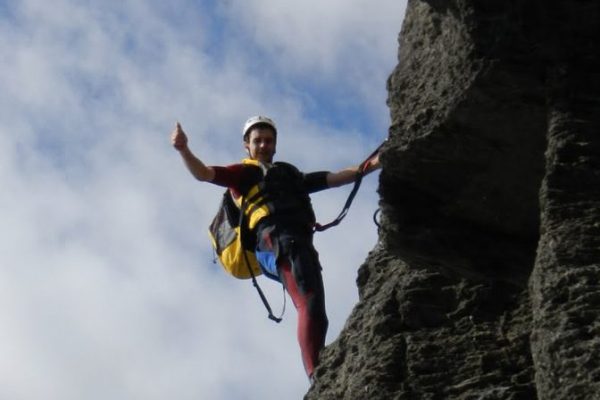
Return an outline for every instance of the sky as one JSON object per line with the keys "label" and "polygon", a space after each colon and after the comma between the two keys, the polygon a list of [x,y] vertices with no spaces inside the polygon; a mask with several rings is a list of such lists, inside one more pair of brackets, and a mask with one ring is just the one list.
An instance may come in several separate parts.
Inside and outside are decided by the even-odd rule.
{"label": "sky", "polygon": [[[207,0],[0,0],[0,221],[0,399],[46,400],[261,399],[300,399],[308,389],[296,338],[296,313],[289,299],[282,324],[270,322],[250,282],[231,278],[213,260],[207,229],[224,189],[192,179],[170,142],[170,133],[178,120],[188,135],[191,150],[209,165],[227,165],[242,159],[241,126],[250,115],[263,114],[275,119],[279,129],[277,159],[291,162],[303,171],[336,170],[361,162],[387,135],[389,123],[386,81],[397,62],[398,38],[406,1],[331,0],[327,1]],[[347,217],[338,227],[316,235],[315,242],[322,263],[330,327],[326,344],[335,340],[358,299],[356,272],[378,240],[372,216],[378,205],[377,173],[366,177]],[[348,186],[313,194],[313,204],[320,223],[334,219],[352,187]],[[276,314],[282,309],[284,293],[276,283],[261,277],[260,282]]]}

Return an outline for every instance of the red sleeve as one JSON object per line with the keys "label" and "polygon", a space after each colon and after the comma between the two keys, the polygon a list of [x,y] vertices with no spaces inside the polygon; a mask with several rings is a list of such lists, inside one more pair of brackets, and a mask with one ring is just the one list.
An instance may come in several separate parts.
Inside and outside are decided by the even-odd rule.
{"label": "red sleeve", "polygon": [[215,171],[215,175],[211,183],[213,183],[220,186],[227,187],[238,193],[240,192],[242,179],[243,164],[233,164],[225,167],[221,166],[212,166],[213,170]]}
{"label": "red sleeve", "polygon": [[229,188],[234,196],[236,198],[246,193],[251,187],[259,182],[262,178],[262,171],[259,167],[242,164],[235,164],[224,167],[220,166],[211,166],[215,172],[215,176],[211,182],[217,185]]}

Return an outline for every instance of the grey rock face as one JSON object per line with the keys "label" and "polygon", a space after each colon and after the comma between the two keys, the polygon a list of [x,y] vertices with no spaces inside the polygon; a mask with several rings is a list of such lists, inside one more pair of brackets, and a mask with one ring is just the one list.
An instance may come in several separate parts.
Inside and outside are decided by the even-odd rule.
{"label": "grey rock face", "polygon": [[382,219],[379,243],[360,268],[357,281],[361,298],[338,339],[324,350],[315,383],[304,399],[600,399],[600,49],[600,3],[596,0],[487,0],[410,0],[400,36],[399,63],[388,82],[391,124],[389,139],[382,155],[383,168],[380,180]]}

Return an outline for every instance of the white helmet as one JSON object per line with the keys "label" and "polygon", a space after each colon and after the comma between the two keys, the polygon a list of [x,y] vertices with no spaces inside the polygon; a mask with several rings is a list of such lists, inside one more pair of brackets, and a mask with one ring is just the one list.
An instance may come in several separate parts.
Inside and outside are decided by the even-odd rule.
{"label": "white helmet", "polygon": [[258,115],[260,116],[255,116],[251,117],[245,122],[242,133],[243,133],[243,138],[245,138],[250,129],[254,126],[258,124],[265,124],[271,127],[275,132],[275,134],[277,133],[277,129],[275,124],[273,120],[267,117]]}

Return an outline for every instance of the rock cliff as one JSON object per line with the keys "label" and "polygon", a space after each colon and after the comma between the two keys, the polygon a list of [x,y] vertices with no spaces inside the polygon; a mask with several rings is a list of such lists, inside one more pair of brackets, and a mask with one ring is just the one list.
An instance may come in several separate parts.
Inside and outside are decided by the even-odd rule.
{"label": "rock cliff", "polygon": [[399,40],[399,63],[388,80],[388,101],[392,122],[382,157],[383,168],[379,186],[381,213],[380,241],[358,272],[359,301],[340,336],[323,351],[315,383],[306,396],[306,400],[349,399],[600,399],[600,46],[600,3],[596,0],[409,0]]}

